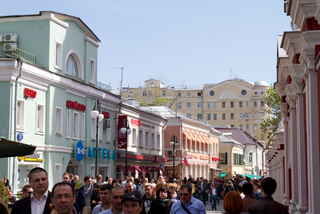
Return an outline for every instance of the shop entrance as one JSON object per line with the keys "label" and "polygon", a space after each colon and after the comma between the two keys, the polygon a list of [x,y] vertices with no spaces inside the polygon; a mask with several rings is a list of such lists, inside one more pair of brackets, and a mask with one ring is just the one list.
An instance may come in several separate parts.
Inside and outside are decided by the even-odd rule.
{"label": "shop entrance", "polygon": [[39,163],[21,162],[19,163],[18,164],[18,169],[17,182],[18,188],[16,189],[22,189],[24,185],[30,184],[29,183],[29,173],[31,170],[32,169],[36,167],[40,167],[41,165],[40,161]]}
{"label": "shop entrance", "polygon": [[66,172],[68,172],[74,175],[78,175],[81,181],[82,179],[83,181],[84,176],[83,169],[81,163],[82,162],[77,161],[75,157],[73,157],[69,162],[67,167]]}

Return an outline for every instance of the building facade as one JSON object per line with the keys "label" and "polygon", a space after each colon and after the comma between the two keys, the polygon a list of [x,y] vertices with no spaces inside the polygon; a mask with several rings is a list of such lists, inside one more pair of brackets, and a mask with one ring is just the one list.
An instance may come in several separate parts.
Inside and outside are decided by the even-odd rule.
{"label": "building facade", "polygon": [[[114,146],[116,121],[115,115],[119,107],[120,97],[100,88],[102,84],[97,81],[97,52],[100,41],[96,35],[79,18],[64,14],[48,11],[43,11],[36,15],[0,17],[0,51],[0,86],[3,99],[1,99],[1,114],[2,123],[0,124],[1,136],[11,140],[19,140],[24,143],[37,146],[35,153],[31,156],[15,158],[1,158],[0,163],[2,168],[0,176],[9,178],[16,192],[28,183],[28,172],[36,166],[44,167],[49,173],[49,188],[62,179],[62,174],[67,171],[74,174],[78,174],[82,181],[85,175],[95,175],[95,164],[96,150],[98,150],[98,172],[104,176],[114,176],[116,171],[114,162],[115,156],[115,150]],[[96,119],[92,118],[90,112],[96,105],[98,98],[104,119],[99,123],[98,148],[96,148]]]}
{"label": "building facade", "polygon": [[281,98],[282,127],[281,125],[276,133],[268,155],[269,174],[276,179],[280,187],[276,195],[278,200],[288,206],[290,213],[294,213],[297,207],[297,213],[319,213],[320,207],[318,192],[317,192],[320,187],[319,179],[320,175],[319,133],[319,115],[320,75],[318,74],[320,66],[319,60],[320,42],[320,1],[307,1],[287,0],[284,5],[286,15],[291,17],[292,31],[284,32],[283,35],[278,37],[278,44],[277,81],[274,86]]}
{"label": "building facade", "polygon": [[260,141],[264,139],[260,132],[260,125],[264,119],[270,116],[264,111],[266,107],[264,103],[264,97],[270,85],[264,81],[257,81],[253,83],[245,82],[243,79],[235,79],[229,80],[216,84],[206,84],[200,88],[190,88],[186,87],[182,88],[164,87],[162,82],[152,79],[145,81],[145,86],[137,88],[127,88],[122,92],[122,97],[126,98],[131,97],[140,100],[140,104],[145,105],[152,103],[166,106],[175,111],[185,114],[186,116],[195,120],[205,121],[212,125],[236,127],[245,130]]}

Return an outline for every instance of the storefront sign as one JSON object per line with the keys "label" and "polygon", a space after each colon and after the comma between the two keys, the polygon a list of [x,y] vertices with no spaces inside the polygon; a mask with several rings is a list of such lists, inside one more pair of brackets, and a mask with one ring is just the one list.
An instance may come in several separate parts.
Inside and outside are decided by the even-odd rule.
{"label": "storefront sign", "polygon": [[[131,154],[127,154],[127,158],[131,159],[136,160],[151,161],[159,163],[160,162],[167,162],[167,158],[165,158],[161,156],[149,156],[143,155]],[[126,156],[126,154],[124,153],[118,153],[118,157],[121,158],[125,158]]]}
{"label": "storefront sign", "polygon": [[36,98],[37,92],[37,91],[26,88],[25,87],[24,93],[25,97],[26,97],[29,98],[27,97]]}
{"label": "storefront sign", "polygon": [[85,111],[86,110],[86,106],[82,104],[78,103],[76,102],[78,101],[72,102],[74,101],[67,100],[66,103],[66,107],[76,109],[81,111]]}
{"label": "storefront sign", "polygon": [[[115,153],[114,150],[102,148],[98,148],[98,159],[113,159],[114,161],[115,157]],[[87,147],[86,158],[95,158],[96,156],[96,147]]]}
{"label": "storefront sign", "polygon": [[102,114],[104,115],[104,118],[110,118],[110,116],[109,112],[103,111],[102,110]]}
{"label": "storefront sign", "polygon": [[155,129],[155,126],[144,123],[143,124],[140,120],[132,119],[131,120],[131,124],[133,125],[140,126],[148,128]]}
{"label": "storefront sign", "polygon": [[200,158],[200,160],[207,160],[208,159],[207,156],[205,156],[201,155]]}
{"label": "storefront sign", "polygon": [[33,162],[41,162],[45,161],[45,159],[41,159],[40,156],[40,154],[35,151],[34,154],[25,156],[18,157],[19,160],[21,160]]}
{"label": "storefront sign", "polygon": [[193,154],[188,154],[187,157],[188,159],[192,159],[194,157]]}
{"label": "storefront sign", "polygon": [[74,151],[76,160],[79,161],[81,161],[83,159],[84,151],[83,143],[81,141],[77,141],[77,143],[75,145]]}

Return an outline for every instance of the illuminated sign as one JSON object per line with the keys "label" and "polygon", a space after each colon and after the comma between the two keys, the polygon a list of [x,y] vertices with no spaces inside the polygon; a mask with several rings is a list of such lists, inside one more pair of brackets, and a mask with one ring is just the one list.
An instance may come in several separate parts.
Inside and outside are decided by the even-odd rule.
{"label": "illuminated sign", "polygon": [[84,151],[83,143],[81,141],[77,141],[77,143],[75,145],[74,151],[76,160],[79,161],[81,161],[83,159]]}
{"label": "illuminated sign", "polygon": [[[110,149],[100,148],[98,148],[98,159],[113,159],[114,161],[115,157],[115,151]],[[86,157],[89,158],[95,158],[96,156],[96,147],[87,147]]]}

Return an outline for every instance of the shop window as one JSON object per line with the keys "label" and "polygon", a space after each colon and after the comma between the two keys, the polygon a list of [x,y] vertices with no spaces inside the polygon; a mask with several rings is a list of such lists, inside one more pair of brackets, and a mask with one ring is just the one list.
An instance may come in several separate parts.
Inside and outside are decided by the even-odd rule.
{"label": "shop window", "polygon": [[91,83],[95,83],[95,62],[92,58],[90,61],[90,81]]}
{"label": "shop window", "polygon": [[73,139],[79,139],[79,112],[73,112]]}
{"label": "shop window", "polygon": [[15,127],[19,130],[24,130],[25,128],[25,100],[21,99],[18,99],[17,104],[17,127]]}
{"label": "shop window", "polygon": [[143,130],[141,130],[143,129],[139,130],[139,147],[143,147]]}
{"label": "shop window", "polygon": [[45,118],[44,105],[42,104],[37,104],[37,117],[36,132],[39,133],[44,133],[44,128],[45,120],[44,122]]}
{"label": "shop window", "polygon": [[55,49],[56,53],[55,66],[55,68],[62,70],[62,49],[63,51],[62,47],[62,43],[57,41],[56,42],[56,51]]}
{"label": "shop window", "polygon": [[55,134],[61,136],[62,136],[62,129],[63,125],[62,121],[63,115],[63,109],[60,107],[56,107],[56,114],[55,129]]}
{"label": "shop window", "polygon": [[67,124],[66,130],[67,128],[66,133],[66,138],[70,138],[71,134],[70,135],[71,123],[71,111],[69,110],[67,110],[67,119],[66,117],[67,121],[67,122],[66,126]]}

